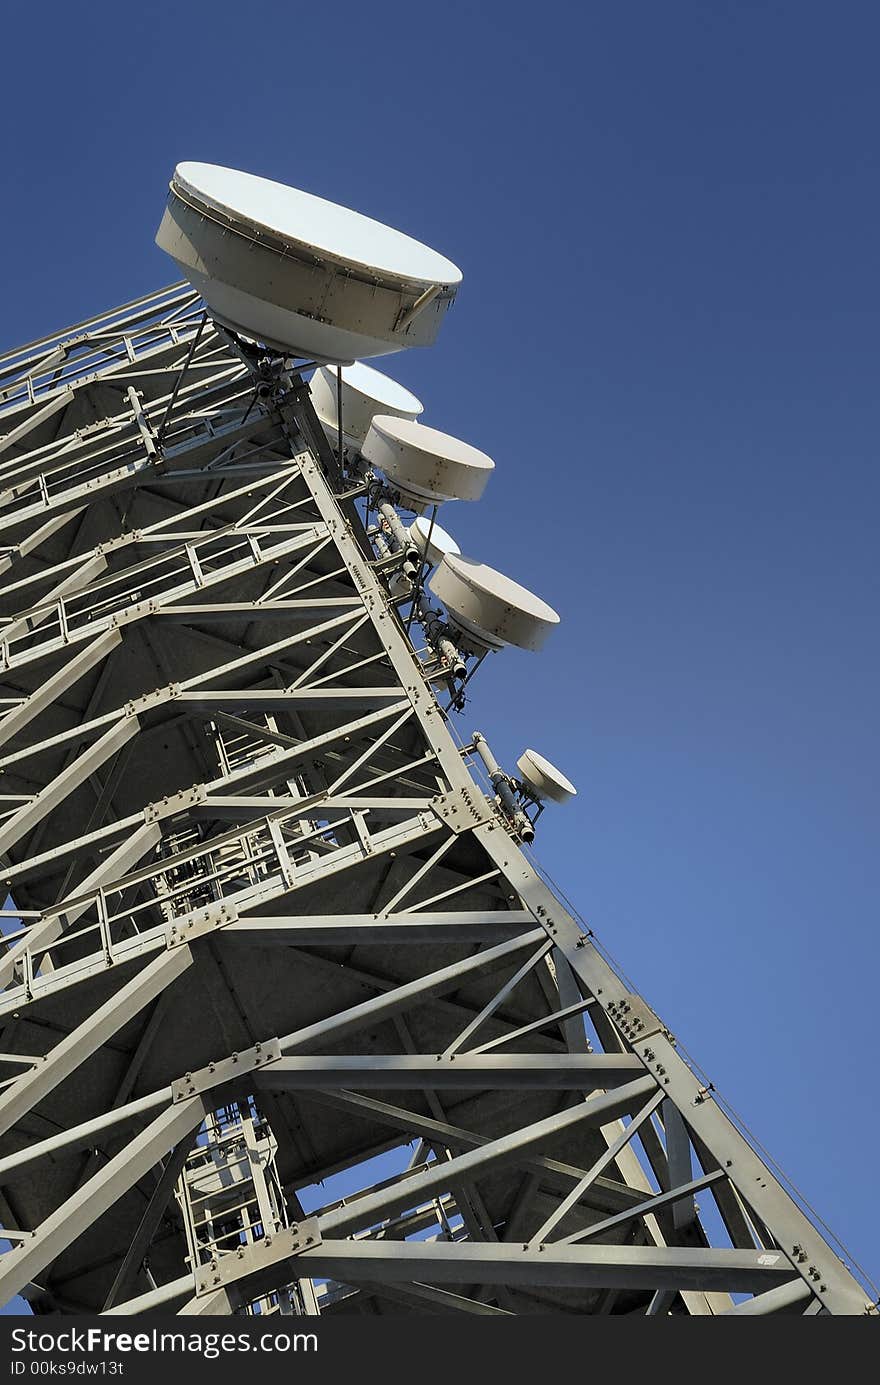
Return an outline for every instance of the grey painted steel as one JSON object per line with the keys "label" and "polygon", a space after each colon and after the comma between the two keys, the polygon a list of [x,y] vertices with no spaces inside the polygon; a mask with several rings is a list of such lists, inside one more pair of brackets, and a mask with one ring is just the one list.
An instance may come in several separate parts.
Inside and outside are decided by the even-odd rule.
{"label": "grey painted steel", "polygon": [[782,1255],[772,1264],[763,1262],[758,1252],[628,1246],[568,1247],[552,1244],[539,1249],[505,1245],[465,1243],[424,1245],[417,1242],[397,1242],[391,1255],[382,1244],[368,1240],[339,1242],[325,1238],[315,1251],[306,1251],[300,1260],[315,1273],[358,1282],[359,1278],[390,1280],[430,1279],[437,1283],[499,1283],[524,1286],[531,1285],[642,1289],[673,1287],[680,1290],[715,1288],[735,1292],[760,1292],[764,1285],[770,1288],[788,1280],[794,1271]]}
{"label": "grey painted steel", "polygon": [[392,1301],[418,1307],[428,1302],[436,1311],[483,1316],[513,1316],[512,1311],[491,1305],[476,1298],[467,1298],[454,1292],[418,1282],[374,1285],[361,1280],[362,1287],[371,1292],[376,1292]]}
{"label": "grey painted steel", "polygon": [[786,1310],[805,1303],[813,1297],[807,1284],[801,1279],[796,1279],[775,1289],[769,1289],[727,1310],[723,1316],[766,1315]]}
{"label": "grey painted steel", "polygon": [[[145,853],[161,839],[161,832],[156,824],[144,824],[134,830],[115,848],[110,851],[100,864],[80,884],[81,893],[87,895],[93,889],[99,889],[106,880],[116,878],[138,863]],[[32,926],[23,940],[0,960],[0,987],[5,986],[12,980],[16,968],[28,951],[38,958],[40,947],[47,947],[59,937],[80,918],[87,908],[87,904],[82,903],[65,909],[63,914],[49,914],[39,923]]]}
{"label": "grey painted steel", "polygon": [[[438,704],[436,656],[413,647],[385,584],[394,562],[374,555],[339,464],[310,405],[308,385],[281,369],[258,400],[252,370],[202,318],[194,295],[176,288],[85,323],[73,343],[49,338],[0,361],[0,491],[0,732],[6,877],[22,909],[23,930],[0,959],[0,1013],[9,1063],[0,1101],[4,1219],[25,1237],[0,1257],[0,1285],[7,1294],[32,1283],[41,1313],[132,1292],[143,1251],[161,1261],[161,1286],[107,1311],[226,1311],[295,1282],[316,1312],[309,1275],[347,1281],[374,1312],[403,1301],[421,1311],[466,1311],[536,1311],[686,1313],[823,1311],[863,1315],[874,1302],[677,1051],[668,1027],[626,983],[520,850],[522,827],[483,796]],[[324,1243],[243,1269],[220,1295],[199,1293],[179,1232],[156,1213],[173,1175],[160,1161],[193,1135],[213,1104],[255,1098],[270,1120],[289,1206],[301,1190],[411,1138],[423,1140],[410,1170],[318,1211]],[[709,1186],[735,1245],[711,1249],[692,1194]],[[393,1088],[413,1090],[405,1109],[381,1098]],[[580,1014],[586,1009],[600,1049],[590,1053]],[[600,1091],[560,1110],[562,1091]],[[440,1240],[406,1240],[438,1225]],[[157,1193],[134,1188],[152,1170]],[[756,1294],[732,1309],[729,1292]]]}
{"label": "grey painted steel", "polygon": [[75,657],[64,664],[58,672],[41,683],[38,688],[0,723],[0,746],[4,744],[20,731],[61,693],[91,669],[122,641],[119,630],[111,629],[86,646]]}
{"label": "grey painted steel", "polygon": [[56,1086],[72,1073],[129,1020],[180,976],[192,964],[192,955],[186,947],[164,954],[152,962],[51,1050],[46,1060],[22,1076],[8,1092],[0,1097],[0,1131],[8,1130],[23,1113],[33,1108]]}
{"label": "grey painted steel", "polygon": [[12,817],[0,830],[0,852],[4,852],[29,832],[69,794],[109,759],[117,754],[121,747],[133,738],[140,729],[137,717],[132,717],[113,726],[80,756],[41,793]]}
{"label": "grey painted steel", "polygon": [[417,998],[436,997],[454,988],[469,975],[501,963],[534,942],[539,935],[533,930],[510,941],[484,950],[447,967],[441,968],[414,982],[392,988],[385,994],[283,1037],[280,1041],[281,1052],[290,1053],[328,1039],[337,1041],[368,1024],[387,1018],[404,1009]]}
{"label": "grey painted steel", "polygon": [[461,1178],[469,1178],[496,1165],[513,1160],[547,1138],[576,1126],[594,1126],[630,1112],[635,1104],[655,1089],[651,1078],[641,1078],[618,1089],[613,1095],[593,1097],[550,1117],[483,1145],[479,1149],[460,1155],[405,1181],[405,1185],[360,1197],[357,1201],[318,1218],[324,1236],[360,1229],[392,1211],[410,1204],[413,1199],[442,1190]]}
{"label": "grey painted steel", "polygon": [[342,915],[317,918],[278,917],[240,918],[223,932],[223,942],[285,946],[328,945],[348,943],[405,945],[432,942],[482,942],[487,940],[512,938],[521,932],[534,930],[534,917],[524,911],[506,911],[498,910],[441,914],[420,914],[391,918],[368,915]]}
{"label": "grey painted steel", "polygon": [[[489,1143],[489,1138],[442,1120],[438,1120],[364,1095],[346,1091],[309,1091],[308,1100],[340,1110],[352,1109],[409,1135],[420,1137],[427,1146],[466,1150],[479,1148]],[[572,1181],[588,1178],[594,1207],[615,1211],[643,1200],[643,1194],[621,1183],[558,1160],[536,1154],[526,1149],[515,1161],[516,1167],[529,1170],[560,1194],[567,1194]]]}
{"label": "grey painted steel", "polygon": [[[819,1275],[813,1282],[825,1287],[823,1301],[831,1312],[862,1314],[868,1309],[865,1293],[807,1217],[781,1185],[676,1051],[674,1041],[644,1006],[649,1018],[642,1022],[649,1037],[640,1041],[634,1029],[635,1047],[655,1072],[662,1070],[663,1085],[690,1127],[726,1170],[731,1182],[772,1230],[777,1240],[790,1254],[797,1254],[799,1271],[806,1280],[812,1265]],[[584,941],[582,929],[522,857],[518,859],[488,830],[483,837],[490,856],[504,860],[507,877],[524,899],[544,921],[583,987],[598,998],[603,1010],[633,1003],[628,990],[593,943]],[[484,835],[484,829],[475,828],[475,835]]]}
{"label": "grey painted steel", "polygon": [[[565,1216],[604,1171],[630,1142],[643,1122],[648,1119],[662,1098],[661,1092],[654,1092],[644,1106],[621,1131],[617,1138],[575,1185],[553,1212],[530,1237],[531,1241],[539,1243],[547,1238],[550,1232]],[[642,1215],[638,1211],[633,1215]]]}
{"label": "grey painted steel", "polygon": [[258,1085],[270,1089],[341,1088],[395,1090],[429,1087],[436,1090],[492,1087],[496,1089],[591,1090],[621,1086],[644,1072],[644,1065],[638,1058],[621,1055],[531,1055],[516,1053],[508,1055],[436,1055],[433,1062],[429,1057],[389,1055],[350,1056],[344,1059],[316,1056],[282,1059],[259,1074]]}
{"label": "grey painted steel", "polygon": [[162,1219],[197,1133],[197,1129],[191,1129],[169,1156],[116,1276],[104,1304],[104,1311],[123,1297],[135,1278]]}
{"label": "grey painted steel", "polygon": [[[447,1243],[395,1242],[391,1251],[383,1243],[370,1240],[336,1240],[324,1238],[314,1250],[307,1250],[295,1258],[296,1272],[301,1273],[307,1268],[313,1276],[330,1276],[351,1283],[409,1283],[429,1278],[436,1284],[466,1285],[476,1282],[522,1287],[552,1287],[697,1290],[711,1288],[760,1294],[782,1286],[788,1291],[792,1270],[782,1256],[775,1264],[762,1263],[758,1252],[633,1246],[569,1247],[560,1246],[524,1247],[501,1244],[465,1242]],[[180,1300],[192,1284],[190,1278],[181,1278],[111,1309],[111,1314],[141,1314]]]}
{"label": "grey painted steel", "polygon": [[181,1139],[198,1129],[206,1113],[203,1101],[194,1097],[190,1102],[173,1107],[162,1113],[99,1172],[40,1226],[7,1265],[0,1266],[0,1298],[5,1302],[27,1284],[83,1231],[112,1206],[122,1192],[127,1190]]}
{"label": "grey painted steel", "polygon": [[82,1148],[93,1142],[95,1136],[102,1135],[120,1125],[130,1123],[143,1114],[148,1113],[171,1103],[172,1091],[170,1086],[162,1090],[152,1093],[44,1140],[35,1142],[19,1152],[0,1159],[0,1177],[6,1179],[39,1162],[43,1159],[69,1147]]}

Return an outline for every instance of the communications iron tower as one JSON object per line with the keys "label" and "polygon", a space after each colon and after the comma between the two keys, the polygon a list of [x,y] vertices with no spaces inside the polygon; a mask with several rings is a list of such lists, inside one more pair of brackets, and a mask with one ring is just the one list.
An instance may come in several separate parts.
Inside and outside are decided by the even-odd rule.
{"label": "communications iron tower", "polygon": [[[327,338],[349,311],[348,330],[400,346],[436,330],[452,292],[339,247],[292,245],[289,227],[213,196],[194,174],[173,184],[168,240],[188,279],[0,360],[0,851],[8,895],[0,970],[1,1302],[23,1294],[35,1313],[178,1314],[867,1314],[873,1298],[681,1054],[668,1027],[616,971],[597,940],[542,876],[528,849],[542,802],[574,789],[533,751],[509,775],[478,732],[460,741],[454,710],[483,653],[503,643],[537,644],[556,616],[522,589],[455,555],[435,521],[443,474],[466,492],[482,463],[399,408],[372,424],[367,376],[337,370]],[[291,281],[275,276],[272,309],[313,322],[317,344],[283,338],[242,311],[274,255]],[[243,258],[226,298],[215,288],[228,247]],[[321,307],[304,301],[321,274]]]}

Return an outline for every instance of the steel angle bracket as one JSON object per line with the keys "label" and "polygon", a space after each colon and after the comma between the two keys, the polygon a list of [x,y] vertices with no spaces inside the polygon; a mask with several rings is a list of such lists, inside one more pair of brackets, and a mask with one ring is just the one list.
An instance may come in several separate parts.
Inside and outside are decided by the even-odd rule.
{"label": "steel angle bracket", "polygon": [[196,1095],[230,1083],[281,1058],[280,1041],[275,1038],[259,1042],[250,1049],[234,1053],[229,1058],[210,1063],[205,1067],[186,1074],[172,1083],[172,1102],[177,1103],[185,1101]]}
{"label": "steel angle bracket", "polygon": [[439,796],[432,800],[431,809],[454,833],[459,834],[485,824],[494,822],[497,816],[495,807],[478,791],[465,787]]}
{"label": "steel angle bracket", "polygon": [[619,998],[606,1000],[603,1007],[622,1035],[632,1043],[644,1041],[659,1033],[663,1033],[670,1041],[674,1042],[674,1037],[656,1014],[638,994],[624,991]]}
{"label": "steel angle bracket", "polygon": [[151,691],[125,703],[124,709],[127,715],[133,715],[179,697],[182,691],[180,683],[171,683],[163,687]]}
{"label": "steel angle bracket", "polygon": [[122,610],[112,614],[109,619],[109,628],[118,628],[134,622],[147,616],[155,614],[163,609],[162,603],[155,599],[149,599],[144,601],[133,603]]}
{"label": "steel angle bracket", "polygon": [[[143,811],[143,818],[145,823],[155,822],[185,811],[197,804],[205,801],[207,797],[207,786],[203,784],[197,784],[190,788],[179,792],[147,805]],[[157,871],[161,871],[163,867],[161,859],[156,866]]]}
{"label": "steel angle bracket", "polygon": [[166,946],[170,948],[184,944],[189,944],[195,939],[215,931],[238,920],[238,911],[234,905],[228,902],[217,902],[182,916],[166,926],[165,933]]}
{"label": "steel angle bracket", "polygon": [[235,1250],[215,1257],[209,1264],[198,1267],[195,1277],[195,1296],[200,1299],[263,1270],[269,1270],[276,1265],[305,1251],[313,1249],[322,1241],[317,1218],[308,1218],[298,1223],[272,1232],[249,1246],[239,1246]]}

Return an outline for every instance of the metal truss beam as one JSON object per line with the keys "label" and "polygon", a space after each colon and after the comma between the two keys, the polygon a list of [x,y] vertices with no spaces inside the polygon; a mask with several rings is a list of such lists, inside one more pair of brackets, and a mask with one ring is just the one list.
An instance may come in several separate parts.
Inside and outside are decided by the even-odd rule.
{"label": "metal truss beam", "polygon": [[520,853],[512,851],[492,828],[476,827],[473,834],[482,840],[490,857],[501,863],[506,879],[551,935],[586,993],[591,995],[653,1072],[657,1073],[668,1097],[674,1101],[688,1128],[710,1152],[741,1196],[773,1230],[777,1245],[794,1258],[802,1278],[816,1284],[829,1310],[845,1314],[863,1314],[866,1310],[866,1295],[805,1214],[677,1052],[673,1037],[639,997],[633,996],[592,941]]}
{"label": "metal truss beam", "polygon": [[[0,833],[7,879],[26,905],[24,927],[0,962],[7,1068],[23,1070],[0,1089],[0,1128],[9,1132],[0,1175],[20,1196],[56,1162],[71,1193],[0,1258],[0,1293],[31,1283],[150,1171],[132,1242],[63,1266],[65,1303],[100,1275],[106,1312],[226,1313],[281,1285],[327,1277],[423,1311],[497,1313],[516,1303],[507,1290],[581,1290],[587,1312],[695,1313],[866,1312],[866,1294],[718,1101],[682,1058],[666,1025],[627,984],[519,848],[515,825],[477,784],[434,693],[443,668],[413,648],[353,499],[314,413],[305,381],[286,375],[260,399],[252,366],[234,354],[188,290],[166,290],[0,361],[5,533],[0,650],[0,744],[9,787]],[[319,1211],[314,1231],[263,1237],[231,1265],[226,1256],[125,1303],[205,1114],[256,1098],[287,1160],[286,1194],[391,1147],[375,1129],[423,1141],[406,1171]],[[191,1071],[182,1029],[180,1076],[144,1096],[137,1085],[163,1025],[179,1023],[176,982],[189,968],[218,1052],[212,1064]],[[88,1076],[87,1060],[153,1002],[107,1095],[114,1108],[20,1148]],[[136,776],[161,740],[189,756],[172,793],[143,804]],[[693,1195],[709,1189],[735,1245],[713,1250]],[[15,1053],[18,1024],[56,1025],[46,1058]],[[90,784],[96,807],[75,837],[71,796]],[[448,1120],[438,1092],[460,1092],[470,1130]],[[365,1093],[410,1090],[425,1116]],[[277,1038],[258,1012],[262,973],[273,1002]],[[114,1153],[102,1169],[89,1149],[109,1137]],[[360,984],[374,993],[356,1006],[339,1001]],[[562,1111],[532,1092],[572,1093]],[[262,1218],[270,1216],[267,1174],[259,1172]],[[88,981],[102,1002],[82,1017]],[[273,973],[294,981],[288,1006]],[[122,791],[123,749],[136,767]],[[97,670],[91,696],[77,685]],[[731,1308],[730,1292],[756,1296]]]}
{"label": "metal truss beam", "polygon": [[[314,1277],[329,1277],[349,1283],[380,1284],[426,1280],[437,1285],[482,1282],[522,1288],[547,1287],[641,1291],[668,1288],[675,1291],[709,1289],[760,1294],[789,1283],[793,1271],[784,1257],[762,1256],[757,1252],[693,1248],[628,1246],[572,1247],[553,1245],[536,1248],[495,1243],[454,1242],[450,1243],[396,1242],[391,1255],[383,1243],[372,1240],[338,1240],[323,1238],[316,1247],[305,1250],[288,1263],[288,1271],[300,1274],[307,1270]],[[179,1300],[192,1289],[192,1280],[187,1276],[111,1310],[132,1315],[156,1309]],[[248,1276],[242,1275],[240,1288],[247,1292]]]}
{"label": "metal truss beam", "polygon": [[[535,930],[528,934],[496,945],[409,982],[294,1031],[279,1040],[279,1052],[291,1055],[320,1043],[337,1043],[414,1005],[457,988],[469,976],[481,972],[489,973],[535,941]],[[0,1160],[0,1178],[70,1146],[81,1147],[98,1132],[126,1123],[172,1097],[170,1086],[127,1103],[103,1116]],[[61,1079],[57,1073],[73,1071],[76,1064],[67,1057],[73,1050],[80,1052],[91,1042],[98,1027],[98,1011],[83,1034],[74,1033],[58,1047],[55,1067],[49,1069],[48,1087],[38,1086],[38,1099]],[[144,978],[147,983],[181,974],[191,964],[192,951],[187,946],[165,953],[154,963],[151,975]],[[108,1003],[106,1025],[115,1025],[118,1016],[133,1013],[129,1007],[137,1002],[139,976]],[[33,1087],[29,1086],[19,1095],[14,1087],[0,1101],[1,1113],[4,1099],[18,1115],[31,1108]],[[211,1070],[197,1075],[202,1090],[209,1091],[227,1079],[218,1069],[220,1058]]]}
{"label": "metal truss beam", "polygon": [[517,1160],[525,1151],[531,1150],[549,1138],[578,1126],[589,1128],[628,1113],[655,1088],[651,1078],[639,1078],[606,1095],[596,1096],[556,1114],[487,1143],[476,1149],[442,1162],[387,1189],[366,1195],[318,1218],[322,1235],[347,1234],[370,1226],[390,1213],[412,1205],[414,1201],[447,1189],[458,1181],[472,1178],[502,1164]]}
{"label": "metal truss beam", "polygon": [[187,947],[182,947],[166,953],[149,964],[62,1041],[37,1065],[18,1079],[0,1098],[0,1132],[8,1130],[27,1112],[32,1109],[50,1092],[70,1075],[125,1024],[183,973],[192,963],[192,953]]}
{"label": "metal truss beam", "polygon": [[80,1235],[86,1230],[163,1157],[182,1140],[198,1129],[207,1113],[203,1099],[195,1097],[189,1101],[172,1106],[158,1116],[36,1230],[18,1248],[0,1259],[0,1301],[6,1302],[32,1280]]}
{"label": "metal truss beam", "polygon": [[435,1055],[433,1061],[429,1056],[385,1054],[353,1055],[342,1058],[311,1055],[307,1058],[285,1058],[259,1074],[258,1085],[274,1090],[296,1090],[312,1088],[339,1088],[395,1090],[434,1089],[460,1090],[492,1088],[498,1090],[570,1090],[591,1091],[622,1086],[646,1070],[638,1057],[609,1055],[524,1054],[519,1052],[505,1056]]}
{"label": "metal truss beam", "polygon": [[525,931],[534,931],[535,918],[525,911],[485,910],[394,916],[368,914],[352,915],[323,915],[319,917],[272,916],[242,917],[223,931],[223,942],[265,946],[293,946],[298,947],[344,945],[410,945],[497,941],[515,937]]}
{"label": "metal truss beam", "polygon": [[[347,1091],[308,1091],[307,1101],[326,1105],[339,1110],[359,1112],[367,1120],[383,1124],[410,1137],[419,1137],[428,1145],[438,1144],[451,1150],[466,1150],[480,1148],[489,1143],[489,1138],[445,1121],[401,1108],[365,1095]],[[529,1171],[537,1186],[544,1184],[557,1192],[567,1193],[572,1181],[580,1181],[585,1175],[585,1171],[576,1166],[528,1150],[516,1160],[516,1167]],[[589,1183],[589,1196],[583,1199],[600,1209],[614,1211],[641,1202],[644,1194],[622,1183],[597,1175]]]}

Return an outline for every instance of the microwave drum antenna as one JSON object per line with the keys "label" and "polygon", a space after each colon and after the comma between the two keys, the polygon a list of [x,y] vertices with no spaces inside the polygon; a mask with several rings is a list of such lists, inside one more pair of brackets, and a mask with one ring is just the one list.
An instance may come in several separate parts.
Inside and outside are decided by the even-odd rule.
{"label": "microwave drum antenna", "polygon": [[517,769],[524,787],[528,794],[538,803],[550,801],[560,804],[564,803],[576,796],[577,791],[575,787],[562,772],[547,759],[531,749],[526,749],[517,761]]}
{"label": "microwave drum antenna", "polygon": [[495,464],[487,455],[470,445],[448,434],[407,419],[379,415],[374,418],[362,450],[363,457],[374,467],[381,471],[400,494],[403,502],[417,513],[423,512],[428,506],[450,500],[478,500],[482,495]]}
{"label": "microwave drum antenna", "polygon": [[200,293],[215,321],[284,353],[325,362],[347,363],[419,345],[432,345],[461,281],[461,272],[451,261],[409,236],[357,212],[314,195],[262,177],[208,163],[184,162],[176,166],[156,241]]}
{"label": "microwave drum antenna", "polygon": [[337,369],[341,369],[343,440],[347,447],[360,451],[374,418],[378,414],[415,420],[423,410],[423,406],[416,396],[392,379],[362,362],[356,362],[350,366],[340,367],[320,366],[310,380],[310,392],[315,410],[326,432],[335,444],[338,434],[337,391]]}
{"label": "microwave drum antenna", "polygon": [[478,653],[511,645],[534,652],[541,649],[548,635],[559,622],[559,616],[546,602],[495,569],[468,557],[447,554],[428,583],[429,587],[445,606],[451,623],[461,633],[460,646]]}

